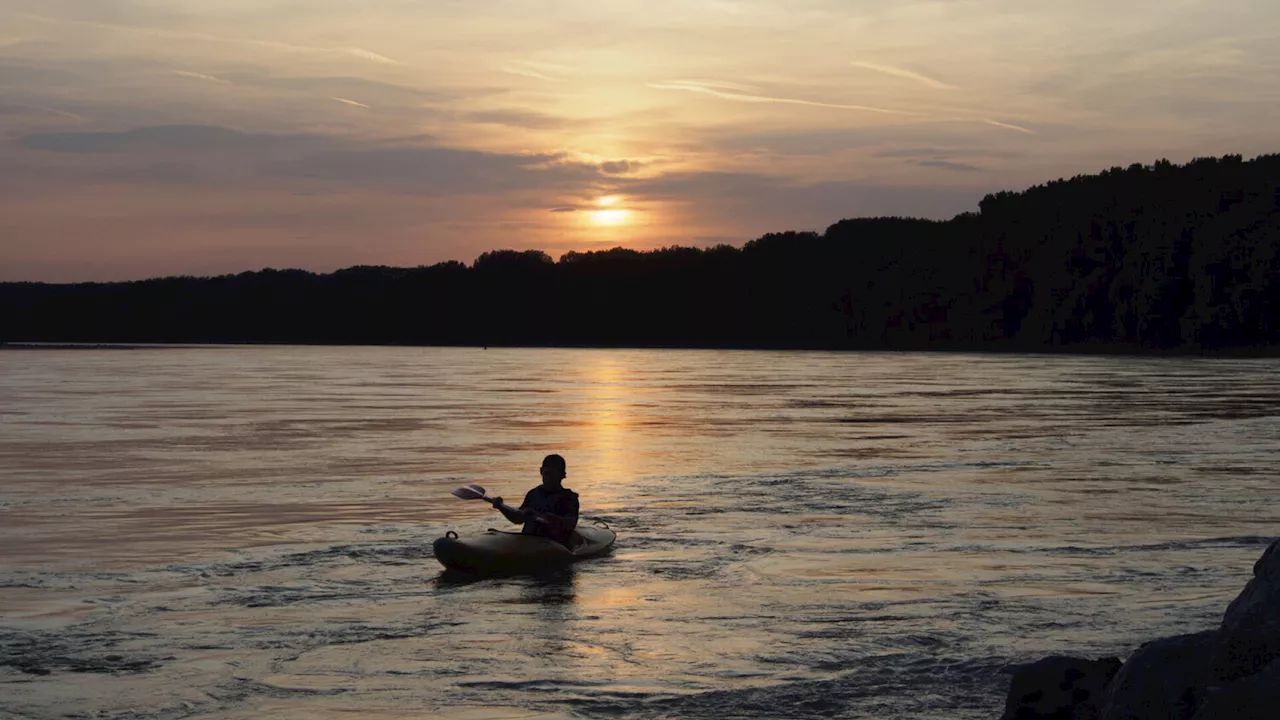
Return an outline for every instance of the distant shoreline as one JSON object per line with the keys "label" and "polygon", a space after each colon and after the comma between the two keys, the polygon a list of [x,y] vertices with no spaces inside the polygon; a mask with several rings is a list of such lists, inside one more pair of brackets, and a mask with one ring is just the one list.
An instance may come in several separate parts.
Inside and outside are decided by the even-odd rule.
{"label": "distant shoreline", "polygon": [[566,253],[557,260],[541,250],[492,250],[469,265],[454,261],[416,267],[356,266],[327,273],[270,269],[213,277],[180,276],[121,283],[0,283],[0,340],[21,345],[47,343],[66,348],[182,344],[461,347],[591,347],[954,352],[1183,357],[1280,357],[1280,194],[1273,179],[1280,174],[1280,153],[1246,161],[1238,155],[1115,169],[985,197],[977,211],[943,221],[888,217],[842,220],[824,231],[769,233],[740,247],[667,247],[642,252],[624,248]]}
{"label": "distant shoreline", "polygon": [[135,350],[158,349],[177,349],[193,347],[216,347],[212,345],[188,344],[119,343],[83,343],[69,342],[65,343],[51,342],[0,342],[0,350]]}
{"label": "distant shoreline", "polygon": [[1277,254],[1280,154],[1245,159],[1232,155],[1176,165],[1159,161],[987,196],[975,212],[942,221],[887,217],[839,221],[824,232],[769,233],[740,247],[669,247],[643,252],[624,248],[567,253],[558,260],[539,250],[493,250],[469,265],[453,261],[422,267],[356,266],[328,273],[273,269],[213,277],[171,277],[124,283],[0,283],[0,339],[17,348],[109,349],[171,344],[453,347],[573,347],[936,352],[1163,357],[1280,357],[1280,258]]}
{"label": "distant shoreline", "polygon": [[636,345],[618,344],[488,344],[332,343],[267,342],[152,343],[138,342],[19,342],[0,342],[0,350],[129,350],[238,349],[252,347],[343,348],[428,348],[499,349],[662,350],[695,350],[762,352],[800,352],[856,354],[861,353],[909,353],[1078,357],[1091,356],[1103,357],[1237,359],[1263,359],[1280,358],[1280,346],[1206,349],[1177,348],[1087,347],[1022,348],[1018,347],[846,347],[836,348],[789,346]]}

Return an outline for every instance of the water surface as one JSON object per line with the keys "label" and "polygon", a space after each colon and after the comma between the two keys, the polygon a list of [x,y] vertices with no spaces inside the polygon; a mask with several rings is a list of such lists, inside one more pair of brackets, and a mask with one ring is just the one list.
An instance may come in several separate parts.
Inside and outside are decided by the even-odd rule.
{"label": "water surface", "polygon": [[[236,347],[0,351],[0,717],[285,718],[738,718],[990,718],[1002,707],[1006,665],[1054,652],[1123,655],[1148,638],[1211,627],[1243,584],[1280,520],[1275,490],[1280,454],[1280,365],[1278,361],[796,352]],[[458,582],[439,573],[429,543],[448,529],[475,533],[504,522],[488,505],[455,500],[447,491],[473,481],[513,501],[536,483],[542,455],[562,453],[585,516],[604,519],[620,533],[616,552],[559,577]]]}

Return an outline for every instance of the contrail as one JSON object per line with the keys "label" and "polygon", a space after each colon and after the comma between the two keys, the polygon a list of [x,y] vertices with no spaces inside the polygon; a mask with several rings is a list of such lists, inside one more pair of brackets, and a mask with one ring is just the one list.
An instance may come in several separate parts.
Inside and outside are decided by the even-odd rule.
{"label": "contrail", "polygon": [[69,118],[81,122],[88,122],[88,118],[69,112],[46,106],[32,106],[39,110]]}
{"label": "contrail", "polygon": [[356,47],[345,47],[335,49],[360,58],[378,63],[389,64],[401,64],[400,62],[393,59],[365,49]]}
{"label": "contrail", "polygon": [[[856,110],[886,114],[964,122],[978,122],[1027,134],[1036,135],[1034,131],[1027,128],[986,118],[932,116],[923,112],[889,109],[860,105],[827,103],[789,98],[784,98],[718,90],[709,83],[701,84],[690,81],[674,81],[666,83],[650,83],[647,87],[666,90],[677,90],[700,93],[738,102],[791,104],[839,109]],[[723,87],[729,83],[716,83]]]}
{"label": "contrail", "polygon": [[331,99],[344,104],[355,106],[367,109],[372,109],[369,105],[352,100],[334,96]]}
{"label": "contrail", "polygon": [[711,81],[692,79],[672,80],[670,84],[685,85],[690,85],[739,92],[749,94],[754,92],[755,88],[741,84],[723,81]]}
{"label": "contrail", "polygon": [[500,66],[500,70],[509,74],[533,78],[551,82],[562,82],[559,78],[552,77],[542,73],[527,69],[509,66]]}
{"label": "contrail", "polygon": [[856,61],[851,63],[853,66],[897,77],[913,80],[935,89],[946,90],[958,89],[957,87],[912,71],[892,66]]}
{"label": "contrail", "polygon": [[1008,129],[1032,135],[1038,134],[1028,128],[984,118],[980,120],[980,122],[994,126]]}
{"label": "contrail", "polygon": [[500,70],[506,73],[554,82],[563,82],[562,78],[555,75],[572,71],[571,69],[561,65],[524,60],[500,66]]}
{"label": "contrail", "polygon": [[651,83],[647,86],[655,89],[674,90],[702,93],[728,100],[741,102],[789,104],[850,110],[855,110],[886,114],[910,116],[919,116],[921,113],[860,105],[827,103],[788,98],[783,98],[722,91],[700,85]]}
{"label": "contrail", "polygon": [[173,73],[180,76],[207,81],[220,84],[231,84],[230,82],[211,75],[187,71],[178,70],[174,70]]}

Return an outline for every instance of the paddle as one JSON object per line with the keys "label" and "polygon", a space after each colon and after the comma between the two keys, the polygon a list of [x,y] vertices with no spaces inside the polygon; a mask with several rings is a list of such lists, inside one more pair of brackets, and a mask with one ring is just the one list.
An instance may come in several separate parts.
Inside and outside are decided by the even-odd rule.
{"label": "paddle", "polygon": [[[487,495],[485,488],[475,483],[452,490],[451,494],[458,498],[467,500],[478,499],[488,502],[495,507],[499,507],[499,503]],[[525,513],[534,521],[547,524],[545,519],[531,512]],[[502,506],[513,512],[522,512],[504,504],[502,502]]]}
{"label": "paddle", "polygon": [[457,488],[450,493],[456,497],[467,500],[474,499],[481,499],[496,506],[494,499],[487,496],[485,488],[475,484]]}

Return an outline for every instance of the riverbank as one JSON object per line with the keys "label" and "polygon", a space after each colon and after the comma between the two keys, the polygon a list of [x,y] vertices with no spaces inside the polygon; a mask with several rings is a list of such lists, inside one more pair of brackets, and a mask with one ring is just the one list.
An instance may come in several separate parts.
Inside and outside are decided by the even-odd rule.
{"label": "riverbank", "polygon": [[1163,638],[1144,643],[1123,664],[1119,658],[1090,659],[1054,656],[1015,669],[1002,720],[1255,720],[1273,720],[1280,709],[1280,540],[1273,542],[1254,565],[1252,579],[1226,610],[1218,628]]}

